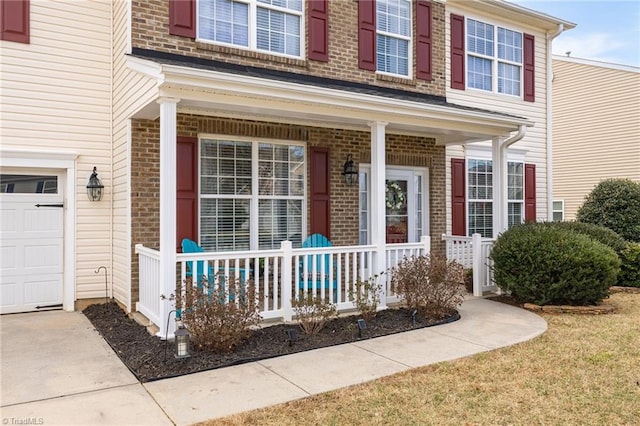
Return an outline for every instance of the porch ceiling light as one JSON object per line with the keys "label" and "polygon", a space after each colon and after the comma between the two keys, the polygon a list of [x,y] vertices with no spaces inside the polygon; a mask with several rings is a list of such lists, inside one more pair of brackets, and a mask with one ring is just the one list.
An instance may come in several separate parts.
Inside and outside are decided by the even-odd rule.
{"label": "porch ceiling light", "polygon": [[98,177],[97,173],[97,169],[94,165],[93,171],[90,177],[86,187],[88,197],[90,201],[99,201],[102,199],[103,195],[104,186],[101,181]]}
{"label": "porch ceiling light", "polygon": [[353,160],[352,159],[352,154],[348,154],[346,162],[345,161],[342,175],[344,176],[346,185],[348,186],[352,186],[356,184],[358,180],[358,172]]}
{"label": "porch ceiling light", "polygon": [[190,357],[189,348],[189,340],[190,336],[187,330],[182,323],[180,323],[174,334],[175,338],[175,358],[182,359]]}

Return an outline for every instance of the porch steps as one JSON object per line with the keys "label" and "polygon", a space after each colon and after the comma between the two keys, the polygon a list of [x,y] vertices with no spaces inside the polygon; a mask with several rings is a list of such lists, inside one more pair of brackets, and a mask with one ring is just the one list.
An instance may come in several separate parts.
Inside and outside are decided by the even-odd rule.
{"label": "porch steps", "polygon": [[159,331],[159,327],[152,323],[145,315],[138,311],[130,312],[130,317],[134,319],[138,324],[146,328],[147,332],[155,337]]}

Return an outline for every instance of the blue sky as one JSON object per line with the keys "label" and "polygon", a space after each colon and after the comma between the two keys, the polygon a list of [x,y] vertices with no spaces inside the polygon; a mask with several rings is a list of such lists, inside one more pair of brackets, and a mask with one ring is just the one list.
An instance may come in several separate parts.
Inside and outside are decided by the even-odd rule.
{"label": "blue sky", "polygon": [[562,55],[571,50],[571,57],[590,59],[640,67],[640,0],[603,0],[597,1],[567,0],[544,1],[540,0],[510,0],[520,5],[577,24],[577,27],[562,34],[553,41],[553,53]]}

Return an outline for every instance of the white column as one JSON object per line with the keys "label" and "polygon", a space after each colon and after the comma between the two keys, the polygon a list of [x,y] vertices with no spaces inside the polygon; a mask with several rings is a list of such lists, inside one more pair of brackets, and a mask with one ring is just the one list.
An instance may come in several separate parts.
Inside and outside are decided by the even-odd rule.
{"label": "white column", "polygon": [[493,199],[493,237],[496,238],[498,234],[507,229],[507,181],[507,164],[506,151],[503,147],[503,138],[494,138],[492,141],[492,159]]}
{"label": "white column", "polygon": [[[177,104],[180,99],[168,98],[162,98],[157,101],[160,105],[160,227],[159,233],[160,237],[160,270],[161,290],[165,297],[162,302],[161,311],[162,318],[161,331],[167,333],[166,326],[170,311],[175,308],[173,301],[169,300],[169,296],[176,293],[176,175],[177,169],[176,165],[177,113]],[[169,321],[168,335],[172,336],[175,329],[174,321]]]}
{"label": "white column", "polygon": [[[371,239],[371,243],[376,246],[376,250],[375,261],[371,272],[375,275],[386,271],[386,255],[385,251],[386,243],[386,234],[385,179],[386,175],[385,142],[386,138],[385,134],[387,122],[374,122],[369,124],[371,128]],[[383,307],[386,306],[386,279],[380,278],[380,283],[383,283],[379,306]]]}

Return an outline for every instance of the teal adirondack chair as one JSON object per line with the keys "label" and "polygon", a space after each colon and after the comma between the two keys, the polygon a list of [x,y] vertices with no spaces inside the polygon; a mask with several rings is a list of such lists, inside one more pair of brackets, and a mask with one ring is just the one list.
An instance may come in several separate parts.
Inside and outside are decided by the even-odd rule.
{"label": "teal adirondack chair", "polygon": [[[208,262],[202,261],[195,261],[196,266],[194,270],[193,260],[186,263],[187,269],[186,277],[192,277],[195,270],[195,276],[197,280],[198,286],[201,286],[204,279],[211,280],[214,278],[213,270]],[[189,239],[183,239],[181,244],[183,253],[201,253],[205,251],[195,242]],[[206,273],[205,270],[205,262],[206,264]]]}
{"label": "teal adirondack chair", "polygon": [[[192,277],[195,271],[198,287],[201,288],[204,279],[208,279],[207,283],[213,283],[216,275],[213,270],[209,262],[201,261],[195,261],[195,269],[192,261],[186,262],[187,270],[186,277]],[[182,244],[182,249],[183,253],[201,253],[205,251],[195,242],[189,239],[183,239]],[[221,269],[218,273],[219,277],[218,284],[224,292],[226,277],[219,275],[225,271]],[[242,285],[246,282],[244,269],[240,269],[239,274],[239,278]],[[235,297],[233,293],[234,289],[230,289],[229,300],[233,301]],[[233,276],[235,273],[235,268],[229,268],[229,273]],[[206,264],[206,273],[205,270],[205,262]]]}
{"label": "teal adirondack chair", "polygon": [[[304,270],[304,256],[300,261],[299,269],[300,271],[299,288],[304,290],[306,285],[306,289],[312,289],[315,284],[316,289],[324,286],[325,289],[333,288],[334,292],[334,302],[337,302],[337,282],[335,278],[335,269],[333,275],[333,280],[330,281],[330,254],[319,254],[315,255],[306,255],[307,273],[311,274],[311,270],[315,263],[316,275],[309,275],[305,284]],[[332,243],[323,234],[313,234],[305,239],[302,244],[302,248],[328,247],[332,247]],[[324,282],[321,282],[321,273],[324,272]]]}

